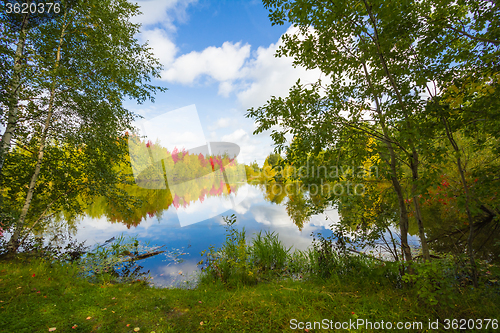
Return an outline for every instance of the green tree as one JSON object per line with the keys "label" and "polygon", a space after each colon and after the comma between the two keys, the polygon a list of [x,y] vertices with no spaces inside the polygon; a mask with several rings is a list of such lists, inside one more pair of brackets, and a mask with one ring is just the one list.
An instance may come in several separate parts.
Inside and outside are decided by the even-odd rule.
{"label": "green tree", "polygon": [[25,199],[9,243],[9,249],[14,252],[18,247],[21,234],[25,230],[26,219],[38,182],[47,147],[54,144],[88,151],[90,171],[96,181],[92,189],[96,193],[103,192],[118,182],[119,178],[112,168],[112,162],[125,158],[126,140],[116,141],[127,130],[132,131],[131,123],[135,115],[121,106],[123,98],[129,97],[141,102],[152,97],[153,92],[165,90],[147,83],[151,77],[158,77],[160,66],[146,45],[140,45],[134,37],[140,26],[130,22],[130,17],[138,14],[138,6],[123,0],[89,1],[73,3],[61,1],[61,15],[48,23],[38,27],[40,33],[31,42],[37,58],[36,69],[38,74],[31,78],[30,84],[37,87],[38,95],[27,110],[32,120],[19,137],[34,146],[36,163],[25,195]]}
{"label": "green tree", "polygon": [[[36,90],[28,79],[34,75],[33,71],[35,59],[31,41],[40,37],[40,31],[38,27],[56,19],[61,13],[60,8],[61,2],[57,0],[49,10],[45,1],[35,0],[25,0],[19,1],[5,0],[0,5],[0,22],[2,26],[2,31],[0,51],[1,67],[0,89],[2,93],[0,99],[0,113],[5,130],[2,136],[0,144],[0,175],[6,157],[12,144],[18,124],[24,120],[20,114],[20,110],[26,107],[26,102],[33,100]],[[34,4],[38,10],[33,12],[29,10],[24,13],[16,13],[15,5],[22,9],[25,4],[29,7]],[[41,5],[44,10],[39,10]]]}
{"label": "green tree", "polygon": [[[425,20],[428,37],[423,42],[429,42],[431,38],[438,39],[441,43],[451,45],[441,54],[443,60],[453,64],[454,71],[444,72],[440,84],[442,92],[439,96],[430,94],[432,98],[427,108],[429,119],[423,120],[428,124],[432,122],[439,124],[436,134],[443,134],[449,143],[449,155],[453,156],[462,187],[461,205],[465,211],[469,228],[467,243],[467,250],[473,273],[473,282],[477,287],[477,273],[473,243],[476,234],[477,224],[473,222],[477,216],[487,213],[486,220],[499,214],[491,204],[486,204],[484,192],[488,186],[472,184],[468,175],[471,171],[482,178],[492,177],[494,183],[499,174],[496,165],[488,163],[469,169],[466,156],[463,152],[465,147],[461,147],[457,138],[465,135],[476,151],[500,150],[498,143],[500,126],[498,111],[500,107],[498,86],[500,77],[498,59],[500,55],[500,8],[497,2],[483,1],[456,2],[444,1],[437,5],[431,0],[425,3],[430,13],[421,17]],[[432,47],[422,47],[420,52],[423,56],[436,55],[436,50]],[[428,71],[429,64],[422,65]]]}
{"label": "green tree", "polygon": [[[406,199],[405,182],[410,181],[409,194],[413,202],[424,258],[429,259],[419,197],[429,185],[432,175],[422,173],[422,166],[431,164],[440,158],[441,151],[434,151],[433,133],[421,121],[426,111],[426,99],[423,94],[435,95],[428,86],[432,81],[439,89],[460,71],[461,64],[468,67],[477,56],[476,47],[481,42],[496,43],[498,15],[498,6],[479,1],[466,2],[438,1],[407,2],[396,1],[263,1],[273,24],[283,24],[286,20],[299,29],[297,33],[285,35],[277,56],[293,56],[295,64],[311,69],[318,68],[332,81],[325,87],[320,81],[307,88],[298,83],[291,89],[288,98],[273,98],[264,106],[257,109],[250,109],[247,115],[256,119],[259,125],[256,134],[278,124],[282,130],[274,130],[272,136],[279,152],[287,146],[285,134],[289,133],[300,139],[293,148],[303,156],[316,155],[321,151],[337,149],[346,161],[361,163],[373,154],[364,148],[369,137],[377,141],[377,151],[382,161],[380,174],[392,183],[398,201],[401,241],[405,260],[412,260],[407,240],[409,217]],[[491,61],[494,50],[489,46],[479,48],[482,57]],[[459,25],[467,21],[467,32]]]}
{"label": "green tree", "polygon": [[[257,119],[260,125],[256,133],[280,123],[284,131],[272,133],[279,150],[285,143],[285,133],[289,132],[295,137],[302,138],[295,147],[304,153],[313,152],[317,153],[326,148],[337,146],[349,147],[350,155],[366,157],[363,144],[370,137],[380,140],[385,148],[381,156],[390,168],[385,176],[392,182],[400,204],[400,226],[402,242],[406,260],[411,260],[411,253],[407,241],[408,218],[400,176],[401,162],[411,165],[418,176],[418,154],[413,141],[417,132],[409,119],[410,115],[408,109],[417,106],[419,102],[412,94],[407,83],[398,79],[409,72],[408,67],[402,68],[403,55],[391,49],[397,40],[403,51],[414,38],[405,38],[412,33],[406,30],[401,37],[401,26],[415,23],[416,18],[411,16],[411,9],[401,4],[393,4],[395,8],[388,10],[384,5],[375,9],[364,1],[353,4],[326,1],[314,5],[310,2],[294,1],[264,1],[265,6],[270,9],[272,24],[282,24],[287,20],[299,27],[299,34],[285,35],[278,56],[293,56],[296,65],[321,69],[333,82],[323,90],[320,81],[307,89],[298,83],[291,90],[287,99],[275,98],[269,101],[267,105],[256,110],[251,109],[248,115]],[[394,13],[402,23],[381,27]],[[394,122],[406,131],[395,133]],[[367,124],[365,119],[368,115],[375,121],[374,125]],[[397,156],[397,148],[403,149],[405,157]],[[363,159],[357,158],[355,162],[359,165]],[[373,108],[366,100],[373,102]]]}

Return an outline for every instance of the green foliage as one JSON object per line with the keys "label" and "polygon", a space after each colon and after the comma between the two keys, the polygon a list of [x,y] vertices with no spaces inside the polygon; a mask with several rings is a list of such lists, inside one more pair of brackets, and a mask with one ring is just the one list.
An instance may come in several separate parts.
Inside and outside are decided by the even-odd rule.
{"label": "green foliage", "polygon": [[[368,257],[350,253],[348,249],[356,244],[349,238],[344,236],[343,232],[336,232],[325,238],[322,234],[314,234],[312,247],[308,252],[309,262],[308,269],[311,276],[323,279],[328,279],[332,278],[345,280],[354,277],[363,277],[371,281],[376,281],[396,284],[394,273],[394,267],[391,262],[386,268],[386,263],[381,262]],[[379,276],[377,269],[385,266],[385,276]]]}
{"label": "green foliage", "polygon": [[201,281],[207,283],[218,281],[229,285],[250,284],[254,284],[259,281],[279,277],[295,275],[305,272],[304,265],[307,259],[304,254],[300,251],[291,252],[291,248],[286,248],[275,233],[266,232],[263,236],[260,231],[252,240],[250,245],[246,241],[245,229],[239,231],[234,225],[236,222],[235,214],[223,217],[226,224],[226,241],[219,249],[215,249],[212,245],[207,251],[203,251],[201,255],[206,258],[198,263],[204,266]]}
{"label": "green foliage", "polygon": [[413,265],[415,270],[415,274],[406,273],[402,278],[404,282],[413,284],[412,287],[416,289],[419,297],[427,304],[433,306],[437,305],[438,303],[442,306],[453,306],[456,298],[456,277],[453,273],[453,267],[452,262],[448,259],[441,260],[435,260]]}
{"label": "green foliage", "polygon": [[[453,308],[457,303],[460,294],[463,294],[470,290],[474,290],[470,264],[465,255],[455,255],[447,254],[438,259],[425,262],[416,262],[411,264],[416,274],[405,273],[402,277],[402,280],[407,283],[407,287],[415,290],[420,300],[426,305]],[[480,276],[479,285],[487,289],[499,291],[500,283],[498,283],[500,274],[499,267],[480,260],[477,263]]]}
{"label": "green foliage", "polygon": [[[129,21],[134,16],[139,15],[138,6],[125,1],[92,1],[61,1],[61,14],[26,32],[26,48],[15,44],[23,37],[7,39],[8,48],[17,48],[21,53],[1,55],[20,59],[8,63],[15,67],[10,72],[10,81],[6,89],[9,100],[0,106],[6,109],[9,121],[1,142],[7,156],[3,167],[4,154],[0,154],[1,187],[6,205],[2,204],[2,210],[12,211],[20,216],[12,237],[13,249],[22,232],[29,232],[28,226],[63,208],[75,214],[80,213],[85,202],[75,200],[76,193],[107,196],[123,204],[125,194],[116,185],[125,181],[125,177],[114,170],[115,165],[125,161],[127,141],[119,139],[127,130],[132,131],[132,122],[137,116],[123,107],[123,100],[130,97],[141,103],[147,100],[154,100],[153,94],[166,89],[149,84],[152,77],[158,77],[162,67],[146,45],[141,45],[136,38],[140,26]],[[9,151],[11,144],[8,133],[14,133],[15,147]],[[20,64],[22,68],[16,70],[15,63]],[[32,195],[35,199],[30,209]],[[15,171],[23,169],[19,176]]]}
{"label": "green foliage", "polygon": [[270,154],[267,158],[266,156],[266,160],[269,165],[274,168],[275,167],[280,165],[280,162],[284,159],[278,154]]}
{"label": "green foliage", "polygon": [[[250,245],[246,243],[244,230],[239,232],[234,226],[236,220],[234,216],[224,218],[226,225],[226,241],[219,250],[212,247],[201,253],[207,258],[198,264],[205,264],[201,278],[201,285],[219,283],[227,285],[254,284],[263,280],[267,281],[288,279],[305,279],[321,281],[335,281],[340,284],[354,279],[366,284],[373,284],[387,288],[412,290],[424,304],[433,306],[438,304],[444,307],[453,308],[457,302],[458,296],[469,290],[472,283],[470,268],[462,256],[446,256],[438,260],[410,263],[414,273],[409,273],[408,269],[403,270],[399,262],[384,262],[368,255],[351,254],[349,249],[356,243],[339,231],[327,237],[320,234],[314,235],[312,247],[305,251],[299,251],[285,248],[274,233],[257,234]],[[500,283],[498,267],[484,262],[480,262],[481,286],[498,290]]]}
{"label": "green foliage", "polygon": [[[472,187],[469,174],[476,174],[484,182],[473,187],[471,196],[483,195],[470,205],[478,228],[486,221],[499,216],[498,201],[491,202],[491,194],[500,177],[495,154],[488,162],[472,168],[462,145],[456,147],[442,142],[454,141],[449,136],[464,135],[471,139],[467,144],[477,153],[487,150],[498,151],[499,120],[498,115],[498,56],[500,11],[496,5],[481,0],[462,2],[434,0],[416,1],[326,1],[264,0],[272,24],[292,24],[297,30],[284,36],[276,56],[292,57],[295,65],[318,69],[329,79],[306,85],[299,81],[291,88],[287,97],[272,97],[264,106],[249,109],[247,115],[257,122],[256,134],[271,130],[276,152],[286,152],[286,163],[297,168],[310,162],[319,166],[372,164],[376,166],[381,179],[359,180],[370,188],[362,197],[324,195],[327,202],[338,206],[342,223],[347,226],[369,228],[376,225],[380,230],[399,221],[401,241],[407,261],[411,259],[406,240],[410,218],[415,217],[417,229],[423,245],[426,240],[426,228],[441,224],[425,211],[423,219],[416,207],[422,205],[419,198],[440,181],[439,177],[451,173],[457,166],[456,158],[460,155],[468,185],[458,183],[458,198],[453,209],[458,215],[465,207],[464,188]],[[324,199],[319,207],[303,213],[307,215],[323,210],[329,206]],[[306,183],[319,183],[319,176],[300,179]],[[451,230],[462,229],[464,213]],[[455,163],[443,162],[455,157]],[[394,193],[387,193],[388,184]],[[414,198],[410,206],[408,198]]]}
{"label": "green foliage", "polygon": [[[332,274],[338,273],[337,269],[339,266],[339,259],[340,257],[334,246],[334,244],[331,238],[326,238],[319,234],[315,236],[318,237],[318,241],[313,237],[313,249],[309,252],[309,256],[311,264],[310,268],[312,272],[314,272],[320,277],[325,279],[330,278]],[[345,248],[342,248],[343,251],[345,255]]]}
{"label": "green foliage", "polygon": [[373,259],[357,255],[350,255],[347,250],[347,244],[355,244],[339,233],[326,237],[319,234],[315,235],[312,247],[305,251],[293,250],[284,246],[277,234],[268,232],[263,235],[259,232],[252,240],[250,244],[247,244],[244,230],[240,231],[235,228],[236,219],[234,215],[223,218],[226,223],[226,242],[219,248],[211,247],[200,254],[206,258],[197,264],[203,265],[201,279],[202,284],[222,283],[230,286],[254,284],[260,281],[267,281],[287,279],[338,280],[348,280],[354,277],[358,278],[363,277],[368,281],[401,287],[398,265],[394,263],[382,263]]}

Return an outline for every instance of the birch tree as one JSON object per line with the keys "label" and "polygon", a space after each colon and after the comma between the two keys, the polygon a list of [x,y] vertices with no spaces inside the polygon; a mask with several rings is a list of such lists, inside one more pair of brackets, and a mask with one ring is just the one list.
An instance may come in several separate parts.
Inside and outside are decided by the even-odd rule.
{"label": "birch tree", "polygon": [[93,186],[93,192],[103,194],[117,178],[112,168],[113,162],[124,158],[124,140],[117,146],[118,139],[127,130],[132,131],[131,123],[135,115],[122,106],[123,99],[129,97],[141,102],[147,99],[154,99],[152,94],[165,89],[147,83],[153,77],[158,77],[161,67],[148,48],[138,43],[134,36],[138,32],[139,26],[130,22],[131,17],[138,14],[138,6],[123,0],[62,2],[63,15],[40,27],[40,38],[32,41],[33,47],[36,53],[39,74],[31,79],[31,83],[39,88],[40,93],[36,101],[31,104],[32,121],[23,128],[25,141],[35,142],[36,150],[34,156],[36,161],[19,217],[15,224],[14,231],[9,242],[9,251],[16,251],[22,234],[26,228],[27,218],[32,200],[35,195],[47,145],[63,145],[88,152],[89,160],[86,165],[91,169],[90,174],[97,180]]}
{"label": "birch tree", "polygon": [[6,0],[0,6],[1,10],[0,19],[2,26],[2,35],[0,53],[2,60],[2,69],[1,86],[2,96],[0,100],[0,113],[5,130],[0,140],[0,174],[14,137],[23,103],[33,98],[33,92],[27,78],[35,74],[30,71],[34,60],[31,53],[30,40],[40,38],[38,27],[58,17],[60,13],[60,1],[56,1],[56,10],[53,5],[49,8],[45,1],[35,0],[26,0],[18,1]]}

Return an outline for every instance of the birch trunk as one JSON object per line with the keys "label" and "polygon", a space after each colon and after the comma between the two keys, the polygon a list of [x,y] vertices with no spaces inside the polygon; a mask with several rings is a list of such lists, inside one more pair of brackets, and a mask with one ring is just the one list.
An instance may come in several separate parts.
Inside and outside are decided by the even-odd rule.
{"label": "birch trunk", "polygon": [[26,40],[27,26],[29,22],[29,11],[28,14],[23,15],[23,19],[17,44],[14,60],[14,64],[12,82],[11,86],[9,90],[11,95],[8,104],[8,112],[6,128],[0,142],[0,175],[5,160],[11,145],[11,141],[16,127],[19,108],[19,92],[21,88],[21,76],[23,67],[22,60],[24,53],[24,49]]}
{"label": "birch trunk", "polygon": [[[40,141],[40,145],[38,151],[38,156],[35,170],[30,182],[27,194],[21,213],[20,217],[15,227],[14,232],[9,241],[8,246],[8,251],[15,253],[20,245],[19,240],[25,225],[26,218],[35,189],[36,184],[40,171],[43,159],[45,146],[54,110],[54,102],[56,91],[56,83],[54,80],[50,93],[47,117],[45,121]],[[62,29],[57,50],[54,71],[56,71],[59,65],[61,54],[61,50],[66,27],[68,25],[64,24]]]}

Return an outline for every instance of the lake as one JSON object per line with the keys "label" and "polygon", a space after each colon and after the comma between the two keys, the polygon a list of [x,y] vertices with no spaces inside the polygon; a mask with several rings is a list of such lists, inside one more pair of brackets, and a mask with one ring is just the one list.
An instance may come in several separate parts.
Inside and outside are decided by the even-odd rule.
{"label": "lake", "polygon": [[[107,240],[120,235],[136,237],[140,242],[150,242],[150,245],[166,245],[168,251],[175,249],[187,254],[182,256],[183,262],[178,264],[174,264],[162,254],[138,261],[145,270],[149,270],[152,278],[152,283],[157,286],[170,286],[192,279],[193,274],[200,271],[197,264],[201,259],[200,253],[211,245],[219,246],[225,241],[225,233],[223,216],[234,214],[237,216],[237,229],[246,229],[248,238],[260,231],[276,232],[285,245],[304,250],[311,244],[311,233],[321,232],[326,235],[331,234],[330,225],[338,221],[338,215],[336,210],[329,211],[325,214],[315,215],[300,230],[287,213],[285,204],[288,198],[284,198],[280,205],[271,201],[263,185],[242,184],[231,198],[222,194],[206,197],[202,203],[198,200],[186,207],[172,204],[167,210],[147,214],[137,225],[130,225],[111,220],[109,216],[93,217],[88,214],[76,222],[76,231],[75,238],[79,241],[86,241],[86,245],[102,244]],[[186,214],[200,218],[199,222],[183,225],[181,222]],[[207,219],[203,218],[203,214],[211,217]]]}
{"label": "lake", "polygon": [[[295,221],[289,216],[290,210],[290,200],[297,200],[296,192],[286,193],[277,185],[238,183],[233,189],[232,193],[224,193],[222,184],[218,190],[214,185],[210,191],[188,195],[185,191],[182,200],[164,190],[141,189],[141,195],[150,198],[137,210],[138,215],[128,219],[121,217],[104,199],[96,201],[88,210],[87,214],[75,222],[74,235],[79,242],[85,241],[87,245],[103,244],[107,240],[122,235],[136,237],[142,244],[149,242],[149,246],[160,246],[165,245],[167,250],[182,253],[183,263],[174,263],[166,253],[137,261],[152,277],[151,284],[160,287],[166,287],[183,285],[185,281],[193,281],[200,268],[197,264],[202,258],[200,253],[211,245],[218,247],[225,241],[225,232],[223,216],[236,215],[238,229],[246,228],[247,240],[260,231],[276,232],[284,245],[305,251],[311,244],[312,240],[311,234],[320,232],[325,236],[331,235],[330,225],[339,222],[337,210],[333,208],[322,214],[314,215],[302,222],[298,227],[295,214]],[[417,237],[411,237],[412,244],[418,245]]]}

